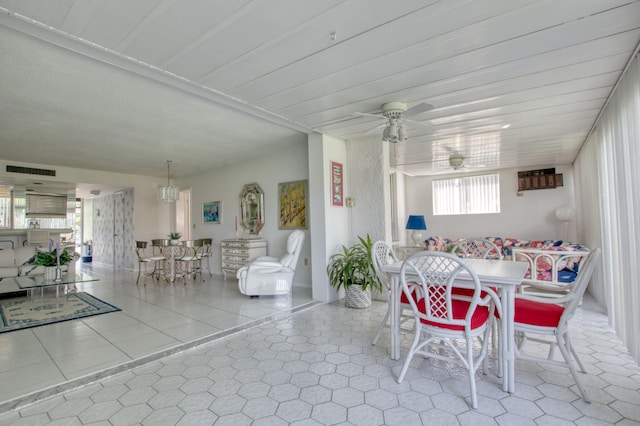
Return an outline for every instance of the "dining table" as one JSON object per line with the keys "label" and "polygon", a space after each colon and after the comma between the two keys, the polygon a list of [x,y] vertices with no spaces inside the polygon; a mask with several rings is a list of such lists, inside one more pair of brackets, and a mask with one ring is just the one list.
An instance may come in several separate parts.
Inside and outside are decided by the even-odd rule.
{"label": "dining table", "polygon": [[166,257],[165,268],[165,278],[170,282],[174,282],[177,274],[176,259],[180,257],[183,250],[183,246],[179,244],[169,244],[165,246],[164,245],[162,253]]}
{"label": "dining table", "polygon": [[[515,392],[515,335],[514,328],[515,306],[515,296],[517,288],[521,283],[528,270],[527,262],[486,259],[464,259],[465,263],[473,269],[478,276],[482,287],[489,288],[497,288],[500,296],[501,312],[501,319],[500,324],[503,328],[501,334],[504,338],[499,340],[499,348],[501,352],[502,366],[501,370],[503,375],[502,380],[503,390],[511,393]],[[397,261],[381,268],[384,272],[388,273],[391,279],[390,321],[391,339],[391,346],[390,351],[392,359],[396,360],[400,359],[400,298],[402,290],[400,275],[401,268],[404,261]],[[462,282],[471,280],[470,274],[462,273],[456,278]]]}

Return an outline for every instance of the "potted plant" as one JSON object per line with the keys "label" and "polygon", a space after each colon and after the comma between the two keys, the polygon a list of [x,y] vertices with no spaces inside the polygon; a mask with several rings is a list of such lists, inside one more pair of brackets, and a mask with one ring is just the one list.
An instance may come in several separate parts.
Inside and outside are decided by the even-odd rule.
{"label": "potted plant", "polygon": [[339,290],[344,288],[346,293],[345,300],[346,307],[363,308],[370,306],[371,302],[371,289],[382,291],[382,285],[374,269],[371,250],[373,244],[369,235],[365,239],[359,236],[359,242],[351,247],[342,246],[341,251],[331,256],[327,270],[330,285]]}
{"label": "potted plant", "polygon": [[[63,249],[58,253],[57,248],[50,251],[38,251],[32,264],[44,266],[45,272],[45,279],[52,280],[57,278],[56,271],[57,267],[69,264],[73,260],[73,256]],[[58,256],[59,258],[59,266],[58,263]]]}
{"label": "potted plant", "polygon": [[168,235],[172,245],[178,245],[180,241],[181,236],[183,236],[180,233],[176,232],[172,232]]}

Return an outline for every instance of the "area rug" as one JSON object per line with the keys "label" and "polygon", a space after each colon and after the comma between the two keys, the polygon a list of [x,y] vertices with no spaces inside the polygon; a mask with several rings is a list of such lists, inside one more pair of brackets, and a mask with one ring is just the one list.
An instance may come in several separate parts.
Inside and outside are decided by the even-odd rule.
{"label": "area rug", "polygon": [[49,324],[119,311],[120,309],[84,292],[79,292],[56,298],[48,298],[43,301],[38,299],[32,302],[30,297],[13,298],[0,301],[0,333],[7,332]]}

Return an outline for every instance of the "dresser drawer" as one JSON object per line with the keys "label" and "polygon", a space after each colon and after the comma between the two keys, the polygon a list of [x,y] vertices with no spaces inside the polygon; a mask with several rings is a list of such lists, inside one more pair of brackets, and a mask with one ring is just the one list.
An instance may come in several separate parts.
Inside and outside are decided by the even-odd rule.
{"label": "dresser drawer", "polygon": [[221,268],[226,279],[227,274],[236,274],[237,270],[253,259],[257,257],[266,255],[266,240],[260,239],[254,239],[246,240],[235,239],[231,240],[221,240]]}

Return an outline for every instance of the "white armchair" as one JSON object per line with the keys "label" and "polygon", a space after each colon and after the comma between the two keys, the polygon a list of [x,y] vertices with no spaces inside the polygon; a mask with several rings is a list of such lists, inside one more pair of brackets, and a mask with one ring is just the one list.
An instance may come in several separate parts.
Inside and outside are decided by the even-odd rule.
{"label": "white armchair", "polygon": [[291,233],[287,240],[287,253],[281,258],[267,256],[259,257],[250,262],[238,270],[237,274],[239,289],[241,293],[249,296],[272,295],[288,294],[291,290],[292,282],[298,260],[304,241],[304,231],[296,230]]}

